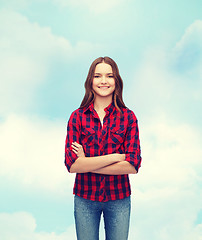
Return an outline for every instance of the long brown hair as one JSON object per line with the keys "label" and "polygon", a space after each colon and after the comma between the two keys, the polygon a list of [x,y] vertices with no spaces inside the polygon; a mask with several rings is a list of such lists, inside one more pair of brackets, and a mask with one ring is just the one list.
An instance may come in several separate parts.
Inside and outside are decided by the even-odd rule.
{"label": "long brown hair", "polygon": [[88,107],[94,100],[95,98],[94,90],[93,92],[92,86],[96,65],[103,62],[107,64],[111,65],[115,81],[115,90],[113,94],[113,97],[114,103],[119,112],[121,112],[120,106],[121,107],[127,108],[126,107],[123,101],[122,96],[123,86],[123,82],[121,76],[120,76],[118,67],[114,60],[109,57],[99,57],[93,61],[89,69],[89,71],[84,85],[85,87],[85,95],[81,103],[80,108]]}

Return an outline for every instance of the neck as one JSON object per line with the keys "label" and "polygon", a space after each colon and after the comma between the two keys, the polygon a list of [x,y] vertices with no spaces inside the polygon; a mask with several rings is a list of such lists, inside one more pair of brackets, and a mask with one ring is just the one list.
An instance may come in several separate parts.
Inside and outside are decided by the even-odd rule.
{"label": "neck", "polygon": [[101,98],[103,97],[96,96],[95,100],[94,101],[94,109],[97,111],[104,111],[104,109],[112,103],[112,96]]}

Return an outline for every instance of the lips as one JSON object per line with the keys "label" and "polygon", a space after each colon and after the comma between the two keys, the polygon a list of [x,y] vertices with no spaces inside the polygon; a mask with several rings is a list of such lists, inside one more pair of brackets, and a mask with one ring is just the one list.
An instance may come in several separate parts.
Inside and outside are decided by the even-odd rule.
{"label": "lips", "polygon": [[108,89],[110,87],[106,86],[101,86],[103,87],[99,87],[97,88],[104,89]]}

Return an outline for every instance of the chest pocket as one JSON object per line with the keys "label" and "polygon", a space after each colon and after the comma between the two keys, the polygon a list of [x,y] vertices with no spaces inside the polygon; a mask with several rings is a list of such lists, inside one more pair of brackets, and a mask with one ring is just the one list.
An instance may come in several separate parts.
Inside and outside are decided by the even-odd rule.
{"label": "chest pocket", "polygon": [[94,144],[95,142],[95,130],[94,130],[90,128],[83,128],[81,134],[82,132],[81,137],[82,145],[84,144],[88,146],[90,146]]}
{"label": "chest pocket", "polygon": [[113,144],[120,144],[124,142],[125,135],[125,131],[126,131],[124,127],[116,126],[112,125],[114,126],[110,127],[110,131],[109,142]]}

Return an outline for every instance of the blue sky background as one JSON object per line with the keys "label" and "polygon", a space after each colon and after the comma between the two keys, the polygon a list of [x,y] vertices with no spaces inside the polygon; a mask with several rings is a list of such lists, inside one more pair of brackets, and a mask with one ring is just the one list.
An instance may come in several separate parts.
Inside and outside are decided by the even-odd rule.
{"label": "blue sky background", "polygon": [[[75,239],[73,212],[73,198],[72,189],[75,175],[69,175],[64,165],[64,145],[67,121],[72,111],[79,107],[84,93],[84,84],[91,61],[100,56],[111,56],[117,63],[124,82],[124,100],[127,106],[134,111],[139,121],[140,135],[143,161],[139,174],[130,176],[133,193],[132,198],[133,205],[129,240],[202,240],[201,171],[202,143],[201,111],[202,99],[202,4],[200,0],[187,1],[131,0],[77,0],[1,0],[0,5],[0,173],[0,235],[2,240],[56,240]],[[103,240],[103,229],[101,235]]]}

